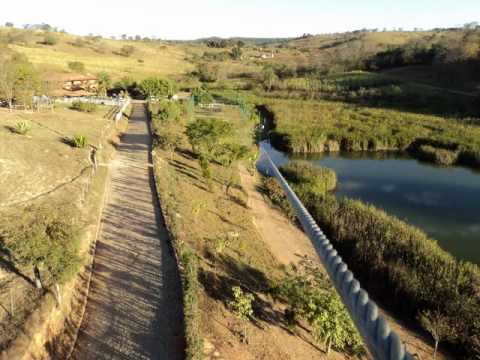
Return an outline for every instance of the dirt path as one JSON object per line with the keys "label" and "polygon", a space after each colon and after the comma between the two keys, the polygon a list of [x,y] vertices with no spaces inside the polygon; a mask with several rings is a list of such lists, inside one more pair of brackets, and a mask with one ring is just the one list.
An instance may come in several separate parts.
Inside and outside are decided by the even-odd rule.
{"label": "dirt path", "polygon": [[135,104],[129,126],[118,148],[118,153],[112,165],[111,188],[103,215],[101,235],[96,250],[94,270],[86,311],[72,358],[78,360],[123,359],[163,359],[174,360],[183,358],[182,303],[179,277],[176,265],[168,244],[168,237],[155,194],[150,157],[150,137],[147,126],[145,108],[143,104]]}
{"label": "dirt path", "polygon": [[275,257],[283,264],[298,263],[302,258],[319,259],[311,243],[310,239],[281,212],[271,207],[265,200],[262,195],[257,189],[259,185],[259,181],[258,177],[252,177],[245,169],[241,169],[241,182],[248,194],[248,203],[254,214],[254,223],[261,235],[263,239],[269,246]]}

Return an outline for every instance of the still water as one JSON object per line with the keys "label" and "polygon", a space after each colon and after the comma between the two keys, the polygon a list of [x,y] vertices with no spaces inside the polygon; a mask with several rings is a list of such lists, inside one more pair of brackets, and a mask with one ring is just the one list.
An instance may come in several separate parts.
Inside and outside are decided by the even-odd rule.
{"label": "still water", "polygon": [[[337,196],[359,199],[383,209],[388,213],[396,216],[422,229],[431,237],[437,240],[440,246],[458,258],[480,264],[480,173],[469,169],[458,167],[439,167],[397,154],[384,153],[378,154],[363,153],[359,154],[345,154],[341,153],[312,156],[303,159],[317,165],[325,166],[335,170],[338,178]],[[272,148],[268,143],[263,143],[262,148],[267,151],[278,166],[290,161],[288,157]]]}

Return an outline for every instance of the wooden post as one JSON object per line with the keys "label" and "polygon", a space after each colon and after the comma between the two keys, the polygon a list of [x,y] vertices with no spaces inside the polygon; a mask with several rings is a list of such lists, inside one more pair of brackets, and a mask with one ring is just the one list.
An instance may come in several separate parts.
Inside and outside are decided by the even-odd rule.
{"label": "wooden post", "polygon": [[11,287],[10,289],[10,314],[13,319],[14,315],[14,306],[13,295],[13,291]]}
{"label": "wooden post", "polygon": [[55,286],[55,293],[57,302],[57,306],[60,307],[62,303],[62,299],[60,289],[60,287],[58,283],[56,283]]}

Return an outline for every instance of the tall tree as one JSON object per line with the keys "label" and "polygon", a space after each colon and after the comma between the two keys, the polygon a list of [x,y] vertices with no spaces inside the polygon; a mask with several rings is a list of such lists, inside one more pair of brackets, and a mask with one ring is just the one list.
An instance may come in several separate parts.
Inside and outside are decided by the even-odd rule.
{"label": "tall tree", "polygon": [[111,87],[112,83],[110,76],[107,72],[103,71],[97,75],[98,79],[98,94],[102,96],[106,96],[107,94],[107,90]]}

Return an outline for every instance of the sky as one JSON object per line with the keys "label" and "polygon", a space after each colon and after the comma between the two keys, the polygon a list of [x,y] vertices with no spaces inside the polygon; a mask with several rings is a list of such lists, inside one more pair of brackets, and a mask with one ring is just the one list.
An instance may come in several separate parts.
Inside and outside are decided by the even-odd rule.
{"label": "sky", "polygon": [[406,30],[417,28],[429,29],[437,27],[451,27],[474,21],[480,21],[480,0],[301,0],[184,0],[180,1],[170,0],[83,0],[79,1],[59,0],[12,0],[0,11],[0,23],[12,22],[16,25],[46,23],[78,35],[99,34],[104,36],[137,35],[153,37],[164,39],[194,39],[212,36],[229,37],[237,36],[248,37],[295,37],[306,33],[317,34],[349,31],[364,28],[374,28],[383,29],[402,28]]}

